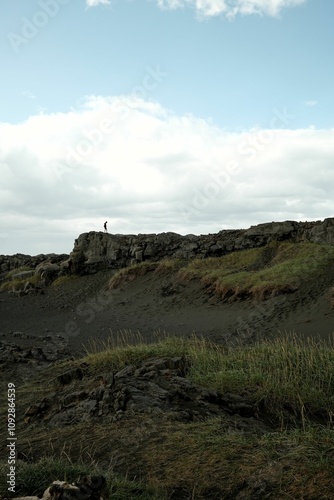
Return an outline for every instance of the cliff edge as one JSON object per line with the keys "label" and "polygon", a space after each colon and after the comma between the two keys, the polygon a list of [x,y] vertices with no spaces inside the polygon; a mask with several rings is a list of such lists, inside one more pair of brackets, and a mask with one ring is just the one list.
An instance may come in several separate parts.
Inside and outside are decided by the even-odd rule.
{"label": "cliff edge", "polygon": [[334,244],[334,218],[328,218],[323,221],[309,222],[301,222],[289,221],[265,223],[253,226],[247,229],[223,230],[215,234],[201,235],[181,235],[171,232],[156,234],[143,234],[133,235],[111,234],[100,232],[90,232],[81,234],[75,241],[74,248],[70,255],[69,264],[71,273],[91,273],[103,268],[120,268],[144,261],[157,261],[168,258],[177,258],[184,259],[216,257],[235,251],[263,246],[272,241],[313,242],[323,244]]}

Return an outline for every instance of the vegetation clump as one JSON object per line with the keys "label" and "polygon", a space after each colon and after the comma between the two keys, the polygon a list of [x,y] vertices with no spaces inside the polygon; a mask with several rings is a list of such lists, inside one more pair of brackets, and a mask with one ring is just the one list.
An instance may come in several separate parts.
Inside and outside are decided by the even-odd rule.
{"label": "vegetation clump", "polygon": [[166,271],[175,282],[187,283],[192,280],[199,282],[207,292],[218,296],[224,300],[237,300],[249,298],[259,300],[264,300],[282,293],[293,293],[305,282],[309,281],[326,272],[327,267],[332,265],[334,254],[334,246],[308,243],[273,242],[263,247],[233,252],[221,257],[213,257],[202,259],[194,259],[186,261],[177,259],[163,260],[158,263],[152,263],[144,262],[121,270],[111,279],[109,287],[113,288],[131,281],[151,271],[157,274]]}
{"label": "vegetation clump", "polygon": [[30,286],[36,286],[40,282],[41,278],[38,274],[33,276],[28,277],[30,278],[16,279],[12,279],[11,277],[8,281],[6,277],[6,279],[0,286],[0,291],[22,290],[28,282]]}
{"label": "vegetation clump", "polygon": [[[203,339],[166,337],[155,342],[147,343],[137,335],[124,331],[117,341],[112,337],[109,342],[90,344],[85,357],[79,360],[59,363],[38,375],[44,379],[43,392],[39,390],[40,379],[29,381],[16,392],[21,414],[25,414],[23,409],[36,402],[36,394],[43,398],[46,392],[53,393],[56,389],[52,382],[61,373],[80,364],[86,368],[81,384],[98,379],[146,359],[181,356],[187,360],[188,370],[185,376],[195,384],[221,395],[232,394],[244,396],[257,408],[257,413],[249,417],[220,416],[186,422],[170,420],[163,415],[139,414],[105,423],[103,418],[94,423],[86,422],[54,428],[42,423],[32,429],[23,422],[17,421],[17,433],[21,450],[28,450],[34,458],[30,463],[18,463],[19,494],[37,494],[53,479],[75,480],[79,474],[96,473],[107,477],[108,499],[156,499],[185,498],[204,499],[263,498],[279,500],[286,498],[331,499],[333,490],[333,473],[334,351],[333,341],[300,340],[294,335],[283,334],[278,338],[261,342],[251,346],[228,347],[209,342]],[[0,484],[0,494],[5,495],[5,484],[3,480]],[[5,470],[7,464],[3,461],[0,469]],[[120,463],[115,458],[123,457]]]}
{"label": "vegetation clump", "polygon": [[155,343],[144,343],[139,336],[136,344],[125,345],[126,334],[123,338],[123,345],[115,346],[112,338],[107,342],[91,344],[84,360],[94,371],[119,370],[128,365],[150,357],[183,356],[188,360],[190,368],[187,376],[196,384],[214,389],[222,393],[229,392],[246,393],[253,401],[257,403],[283,427],[293,421],[305,424],[310,419],[322,417],[323,422],[332,422],[334,407],[334,346],[332,342],[317,341],[311,338],[303,340],[292,334],[284,334],[275,339],[258,342],[253,345],[236,347],[225,347],[218,344],[194,337],[192,339],[168,337]]}
{"label": "vegetation clump", "polygon": [[59,287],[63,286],[63,285],[73,281],[76,279],[78,279],[78,276],[76,275],[64,275],[60,276],[53,281],[52,281],[51,285],[54,287]]}
{"label": "vegetation clump", "polygon": [[137,263],[122,269],[117,272],[110,280],[108,285],[108,289],[111,290],[119,287],[134,280],[139,276],[143,276],[156,268],[158,264],[154,262],[143,262],[141,263]]}

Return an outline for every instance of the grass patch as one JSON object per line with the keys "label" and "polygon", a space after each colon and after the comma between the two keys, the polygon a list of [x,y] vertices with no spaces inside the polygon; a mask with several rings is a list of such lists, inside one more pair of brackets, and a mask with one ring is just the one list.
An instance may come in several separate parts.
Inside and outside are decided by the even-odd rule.
{"label": "grass patch", "polygon": [[54,280],[51,284],[51,286],[58,287],[73,281],[79,277],[75,275],[63,275],[65,276],[60,276]]}
{"label": "grass patch", "polygon": [[226,430],[222,421],[216,419],[208,422],[184,425],[180,425],[164,434],[164,447],[153,446],[149,443],[144,453],[144,458],[152,481],[159,481],[160,485],[169,490],[178,486],[178,490],[185,495],[178,498],[213,499],[256,498],[277,499],[332,499],[333,448],[332,443],[334,432],[328,429],[313,429],[285,431],[281,433],[271,433],[260,436],[250,435],[233,430],[230,425]]}
{"label": "grass patch", "polygon": [[55,364],[36,377],[36,381],[21,385],[19,398],[21,403],[27,406],[32,403],[31,394],[37,394],[39,399],[54,389],[57,376],[79,367],[83,368],[86,377],[120,370],[130,364],[136,364],[148,358],[180,356],[187,360],[189,368],[186,376],[197,385],[215,390],[222,394],[229,392],[245,396],[249,402],[258,408],[258,413],[265,416],[281,429],[292,426],[305,427],[310,423],[332,424],[334,420],[334,341],[318,341],[311,339],[301,340],[297,336],[285,334],[278,338],[257,343],[251,346],[226,347],[198,338],[184,338],[168,337],[150,342],[144,342],[139,334],[121,332],[118,337],[112,336],[105,342],[91,342],[86,348],[87,355],[76,361],[68,360]]}
{"label": "grass patch", "polygon": [[255,265],[259,258],[260,253],[263,249],[255,249],[243,250],[230,253],[221,257],[212,257],[205,259],[195,259],[189,262],[187,266],[180,272],[179,276],[186,280],[196,278],[200,279],[212,273],[220,272],[222,276],[228,276],[231,274],[241,273],[250,267]]}
{"label": "grass patch", "polygon": [[192,353],[192,364],[190,375],[193,381],[201,385],[212,387],[223,393],[227,391],[248,394],[254,402],[258,402],[261,408],[280,421],[283,427],[287,421],[299,420],[304,426],[309,419],[317,419],[332,423],[334,412],[334,352],[333,343],[327,343],[310,339],[304,341],[293,335],[285,335],[271,341],[261,342],[249,347],[232,348],[222,351],[221,348],[212,346],[208,349],[205,345],[199,346]]}
{"label": "grass patch", "polygon": [[279,243],[275,242],[261,248],[240,251],[218,258],[211,258],[203,260],[196,259],[179,273],[179,277],[184,280],[197,279],[211,292],[218,294],[224,299],[229,298],[235,299],[249,296],[259,299],[265,299],[281,293],[296,291],[303,281],[311,280],[314,276],[324,272],[328,266],[332,264],[334,254],[334,250],[332,246],[309,243]]}
{"label": "grass patch", "polygon": [[14,279],[16,280],[11,279],[1,284],[0,289],[2,291],[20,290],[24,288],[25,285],[28,281],[31,285],[35,286],[39,283],[41,279],[39,275],[35,275],[28,278],[20,279]]}
{"label": "grass patch", "polygon": [[181,259],[164,259],[158,262],[151,262],[147,261],[139,263],[123,268],[116,272],[109,281],[108,285],[108,289],[111,290],[119,287],[127,283],[134,281],[137,277],[146,275],[147,273],[152,272],[157,275],[166,274],[175,274],[182,268],[188,264],[188,261]]}
{"label": "grass patch", "polygon": [[9,291],[13,289],[13,287],[17,289],[23,288],[26,282],[29,281],[34,285],[41,279],[37,276],[32,276],[28,278],[21,279],[17,279],[13,280],[13,276],[18,273],[28,271],[32,271],[33,269],[27,266],[22,266],[9,271],[6,275],[3,282],[0,286],[0,291]]}
{"label": "grass patch", "polygon": [[[103,498],[114,499],[165,500],[173,498],[218,499],[249,498],[263,498],[279,500],[286,498],[306,498],[311,500],[332,499],[333,483],[333,448],[334,430],[326,428],[311,427],[259,434],[240,431],[232,422],[217,418],[203,422],[187,423],[161,421],[150,426],[139,418],[117,424],[99,425],[81,428],[72,433],[72,428],[53,429],[45,439],[55,455],[60,454],[61,458],[43,458],[32,464],[24,464],[24,468],[17,472],[20,485],[20,494],[31,494],[44,488],[56,477],[60,479],[76,480],[80,474],[92,473],[106,476],[108,493]],[[141,469],[139,474],[114,471],[112,453],[131,450],[128,461]],[[97,451],[98,457],[81,462],[80,453],[77,448],[81,439],[92,455]],[[6,464],[0,464],[0,494],[4,491]],[[36,430],[32,441],[41,444],[41,430]],[[73,450],[61,450],[65,443],[73,443]],[[21,438],[21,449],[26,441]]]}
{"label": "grass patch", "polygon": [[144,262],[121,270],[113,276],[109,283],[110,290],[131,281],[153,270],[155,274],[167,274],[175,281],[186,283],[193,279],[200,282],[207,292],[218,295],[224,300],[236,300],[248,298],[263,300],[284,293],[291,293],[297,290],[303,282],[309,281],[326,272],[327,268],[332,265],[334,254],[334,246],[309,243],[272,242],[264,247],[233,252],[221,257],[213,257],[202,259],[183,260],[179,259],[168,259],[153,263],[149,262]]}
{"label": "grass patch", "polygon": [[33,268],[26,266],[23,266],[13,269],[6,274],[6,279],[8,279],[12,277],[14,275],[20,272],[30,271],[34,269]]}
{"label": "grass patch", "polygon": [[[129,416],[120,421],[104,422],[103,420],[56,428],[20,426],[18,421],[17,434],[22,452],[27,449],[41,457],[41,451],[50,450],[54,458],[44,458],[32,464],[18,464],[18,478],[21,494],[40,493],[54,478],[75,480],[79,474],[90,472],[104,475],[108,482],[108,499],[120,499],[163,500],[169,498],[213,499],[218,498],[263,498],[280,500],[286,498],[331,499],[333,488],[334,432],[332,422],[334,407],[334,343],[311,340],[303,341],[292,335],[283,335],[277,339],[258,343],[252,346],[227,348],[198,338],[181,338],[167,337],[152,343],[146,343],[138,336],[125,331],[116,339],[111,337],[110,342],[93,344],[83,359],[56,364],[17,390],[18,414],[23,415],[25,406],[35,401],[43,396],[45,387],[50,393],[56,389],[51,382],[59,372],[84,363],[87,369],[85,378],[116,370],[150,357],[183,356],[189,361],[188,377],[196,384],[216,390],[223,395],[227,393],[242,395],[258,408],[258,430],[266,417],[271,423],[270,431],[252,430],[252,424],[230,415],[224,415],[210,420],[184,423],[144,414]],[[128,456],[120,475],[120,469],[114,471],[113,456]],[[7,463],[0,466],[0,476],[5,478]],[[0,495],[6,485],[2,478]],[[136,340],[136,345],[125,344]],[[41,391],[41,376],[44,381]]]}
{"label": "grass patch", "polygon": [[186,267],[189,263],[189,260],[175,258],[173,259],[164,259],[159,262],[155,270],[155,274],[167,274],[179,272],[182,268]]}
{"label": "grass patch", "polygon": [[[63,459],[57,459],[50,457],[46,457],[39,460],[35,463],[29,463],[18,460],[16,464],[16,490],[15,495],[32,495],[41,496],[50,483],[57,479],[72,482],[78,479],[79,475],[87,475],[94,472],[94,467],[81,464],[72,464],[71,461]],[[8,464],[1,463],[0,466],[0,490],[3,494],[7,491],[6,482],[6,475],[8,471]]]}
{"label": "grass patch", "polygon": [[116,273],[114,275],[110,280],[108,284],[108,289],[111,290],[130,282],[137,278],[139,276],[143,276],[156,268],[158,264],[154,262],[143,262],[141,263],[135,264],[125,268],[121,269]]}
{"label": "grass patch", "polygon": [[318,419],[323,422],[332,422],[334,414],[334,348],[332,343],[308,339],[304,341],[293,335],[284,335],[271,341],[259,342],[252,346],[226,348],[198,338],[189,339],[170,337],[155,343],[145,343],[140,341],[136,345],[122,346],[107,343],[90,345],[87,350],[88,353],[84,360],[94,372],[99,371],[118,370],[129,364],[135,364],[150,357],[183,356],[188,360],[190,365],[189,376],[196,384],[214,389],[222,393],[231,392],[246,394],[254,404],[258,404],[261,411],[267,413],[282,426],[298,422],[305,426],[308,420]]}
{"label": "grass patch", "polygon": [[[101,469],[96,463],[89,463],[73,462],[69,456],[63,453],[61,458],[55,458],[51,456],[44,457],[33,463],[29,463],[18,460],[16,463],[16,487],[15,496],[22,495],[31,495],[42,496],[46,488],[55,480],[63,480],[70,483],[76,481],[82,476],[96,475],[97,476],[103,475],[107,482],[105,490],[108,499],[119,500],[127,500],[130,498],[141,500],[163,500],[166,498],[160,489],[154,489],[139,481],[132,481],[125,476]],[[7,495],[6,475],[8,472],[8,464],[3,462],[0,465],[0,495]]]}
{"label": "grass patch", "polygon": [[144,359],[152,357],[182,356],[189,352],[189,340],[173,337],[166,337],[162,340],[153,342],[145,342],[140,334],[133,334],[130,332],[120,332],[118,336],[110,336],[109,340],[101,342],[95,341],[86,346],[87,355],[83,360],[94,372],[99,371],[119,370],[130,364],[134,364]]}

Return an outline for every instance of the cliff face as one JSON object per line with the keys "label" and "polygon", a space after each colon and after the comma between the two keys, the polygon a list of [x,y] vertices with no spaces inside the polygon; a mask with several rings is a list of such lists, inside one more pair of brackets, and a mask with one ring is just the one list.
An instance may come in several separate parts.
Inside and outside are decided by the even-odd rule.
{"label": "cliff face", "polygon": [[0,255],[0,274],[5,273],[18,268],[24,266],[31,268],[35,268],[43,262],[47,261],[53,264],[58,264],[68,259],[68,255],[64,254],[59,255],[53,254],[40,254],[36,256],[32,256],[23,254],[16,254],[11,256],[5,255]]}
{"label": "cliff face", "polygon": [[334,218],[328,218],[323,221],[311,222],[296,222],[292,221],[265,223],[253,226],[245,230],[223,230],[218,233],[198,236],[192,235],[181,236],[175,233],[146,234],[130,235],[108,234],[100,232],[83,233],[75,241],[74,248],[70,256],[71,268],[74,272],[92,272],[103,267],[119,268],[144,261],[155,260],[160,260],[164,258],[179,258],[186,259],[219,256],[238,250],[260,247],[274,240],[279,241],[287,240],[297,242],[305,241],[326,244],[334,244]]}
{"label": "cliff face", "polygon": [[107,267],[116,269],[144,261],[155,261],[167,258],[178,258],[187,259],[220,256],[238,250],[260,247],[274,240],[279,241],[285,240],[298,242],[305,241],[323,244],[334,244],[334,218],[328,218],[323,221],[311,222],[298,222],[292,221],[265,223],[253,226],[247,229],[229,230],[223,230],[215,234],[199,235],[188,235],[184,236],[171,232],[156,234],[143,234],[133,235],[111,234],[96,232],[83,233],[75,241],[73,250],[69,256],[65,254],[59,255],[52,254],[32,256],[20,254],[9,256],[0,255],[0,274],[22,266],[35,268],[42,263],[59,264],[60,273],[90,273]]}

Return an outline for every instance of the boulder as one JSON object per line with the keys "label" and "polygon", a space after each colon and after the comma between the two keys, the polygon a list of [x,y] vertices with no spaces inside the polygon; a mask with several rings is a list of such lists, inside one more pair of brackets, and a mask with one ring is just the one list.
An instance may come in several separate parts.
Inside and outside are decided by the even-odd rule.
{"label": "boulder", "polygon": [[291,221],[287,221],[283,222],[276,222],[260,224],[255,226],[252,226],[244,232],[243,237],[247,239],[249,238],[259,242],[262,244],[266,244],[273,240],[281,241],[287,239],[292,239],[296,234],[298,226],[298,223]]}
{"label": "boulder", "polygon": [[330,245],[334,244],[334,218],[326,218],[323,222],[316,225],[309,231],[309,238],[311,242],[324,244],[322,243],[330,244]]}
{"label": "boulder", "polygon": [[48,261],[47,261],[40,263],[35,269],[35,275],[41,275],[44,273],[53,274],[57,274],[59,273],[61,268],[60,265],[52,263]]}

